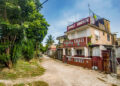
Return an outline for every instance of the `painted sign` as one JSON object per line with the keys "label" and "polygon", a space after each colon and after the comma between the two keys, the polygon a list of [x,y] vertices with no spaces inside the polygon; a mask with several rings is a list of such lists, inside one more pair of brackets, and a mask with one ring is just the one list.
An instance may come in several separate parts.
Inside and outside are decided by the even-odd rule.
{"label": "painted sign", "polygon": [[90,24],[90,17],[86,17],[88,18],[85,18],[71,25],[67,27],[67,31],[69,31],[77,28],[84,25],[89,24]]}
{"label": "painted sign", "polygon": [[66,41],[63,43],[64,47],[79,47],[82,46],[80,47],[84,46],[82,47],[87,46],[87,43],[90,42],[90,38],[88,37],[83,37],[81,38],[80,38],[72,40]]}

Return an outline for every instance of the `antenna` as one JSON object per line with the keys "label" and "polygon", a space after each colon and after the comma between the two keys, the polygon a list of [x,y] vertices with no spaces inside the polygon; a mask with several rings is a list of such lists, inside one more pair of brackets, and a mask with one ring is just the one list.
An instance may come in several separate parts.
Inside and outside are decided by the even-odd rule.
{"label": "antenna", "polygon": [[89,15],[90,17],[90,4],[88,2],[88,5]]}

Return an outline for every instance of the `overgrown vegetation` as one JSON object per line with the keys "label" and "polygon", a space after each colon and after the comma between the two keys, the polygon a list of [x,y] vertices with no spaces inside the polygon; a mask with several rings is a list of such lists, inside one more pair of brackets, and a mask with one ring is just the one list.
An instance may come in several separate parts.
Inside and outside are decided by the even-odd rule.
{"label": "overgrown vegetation", "polygon": [[[15,84],[12,86],[49,86],[46,82],[42,81],[33,81],[35,82],[27,83],[23,83]],[[0,83],[0,86],[7,86],[3,83]]]}
{"label": "overgrown vegetation", "polygon": [[7,86],[3,83],[0,83],[0,86]]}
{"label": "overgrown vegetation", "polygon": [[14,79],[28,77],[34,77],[39,75],[39,76],[43,74],[45,71],[45,69],[39,65],[39,62],[41,62],[37,59],[33,59],[29,62],[23,60],[19,60],[15,66],[11,69],[3,68],[5,69],[1,70],[0,75],[0,79],[11,79],[9,80]]}
{"label": "overgrown vegetation", "polygon": [[42,81],[36,81],[34,82],[25,84],[21,83],[22,84],[16,84],[12,86],[48,86],[48,84]]}
{"label": "overgrown vegetation", "polygon": [[49,46],[53,44],[54,42],[54,37],[51,35],[49,35],[46,41],[46,44]]}
{"label": "overgrown vegetation", "polygon": [[[41,42],[42,42],[44,38],[47,33],[48,28],[49,24],[47,23],[45,19],[41,13],[39,13],[42,7],[41,8],[41,4],[39,0],[0,0],[0,63],[5,65],[6,67],[11,68],[12,68],[14,64],[15,64],[20,57],[24,57],[28,61],[33,58],[34,54],[35,50],[36,51],[39,51],[39,47]],[[37,54],[40,52],[36,52],[35,54]],[[11,74],[10,75],[11,77]]]}

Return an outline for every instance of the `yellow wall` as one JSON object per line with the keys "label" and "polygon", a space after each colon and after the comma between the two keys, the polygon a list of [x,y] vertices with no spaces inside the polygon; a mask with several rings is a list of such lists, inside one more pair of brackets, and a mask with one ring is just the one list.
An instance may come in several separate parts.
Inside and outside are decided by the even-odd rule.
{"label": "yellow wall", "polygon": [[[90,29],[92,36],[92,41],[91,39],[92,43],[92,44],[96,44],[107,45],[112,45],[112,38],[110,34],[110,41],[107,40],[107,33],[105,31],[103,36],[103,31],[96,29],[92,27],[90,27]],[[98,31],[100,36],[99,40],[96,40],[95,31]]]}

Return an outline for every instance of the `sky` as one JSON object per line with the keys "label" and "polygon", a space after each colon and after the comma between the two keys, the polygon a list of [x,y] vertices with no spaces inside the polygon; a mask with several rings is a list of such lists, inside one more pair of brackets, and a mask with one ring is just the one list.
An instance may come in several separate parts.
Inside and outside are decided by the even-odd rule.
{"label": "sky", "polygon": [[[41,12],[44,15],[44,19],[45,17],[47,21],[50,25],[49,30],[48,28],[48,33],[45,38],[43,42],[44,45],[47,38],[47,36],[51,34],[54,38],[55,42],[57,43],[56,37],[64,35],[64,33],[67,29],[67,26],[71,24],[76,21],[80,20],[81,19],[89,16],[88,3],[90,6],[90,7],[95,14],[96,12],[96,14],[109,20],[111,25],[111,32],[114,33],[118,32],[118,37],[120,37],[120,7],[119,3],[120,5],[120,0],[47,0],[49,1],[44,4],[42,9]],[[40,0],[41,3],[45,1],[46,0]]]}

